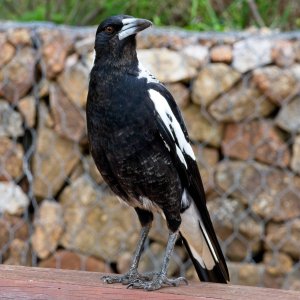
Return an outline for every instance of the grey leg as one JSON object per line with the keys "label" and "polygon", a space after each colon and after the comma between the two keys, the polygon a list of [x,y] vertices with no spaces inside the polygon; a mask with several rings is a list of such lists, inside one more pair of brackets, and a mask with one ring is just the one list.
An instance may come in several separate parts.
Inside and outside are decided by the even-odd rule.
{"label": "grey leg", "polygon": [[163,285],[172,286],[178,286],[181,282],[185,282],[187,285],[187,281],[184,277],[180,277],[175,279],[168,279],[166,275],[169,263],[174,247],[176,241],[178,236],[178,231],[174,232],[170,232],[168,241],[165,254],[160,272],[157,275],[152,281],[147,281],[139,279],[138,279],[131,283],[128,287],[137,288],[142,288],[146,290],[155,290],[160,289]]}
{"label": "grey leg", "polygon": [[102,280],[107,283],[117,283],[128,284],[138,279],[141,280],[150,280],[151,276],[143,275],[139,274],[137,270],[141,255],[143,247],[144,244],[150,230],[151,226],[151,224],[146,224],[148,225],[142,227],[139,240],[133,258],[132,263],[129,270],[126,274],[122,275],[112,275],[104,276],[103,275]]}

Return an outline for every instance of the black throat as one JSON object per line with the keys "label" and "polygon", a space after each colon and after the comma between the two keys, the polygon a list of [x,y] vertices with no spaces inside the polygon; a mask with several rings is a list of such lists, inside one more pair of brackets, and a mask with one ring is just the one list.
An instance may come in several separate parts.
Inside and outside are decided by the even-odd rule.
{"label": "black throat", "polygon": [[116,75],[120,74],[136,72],[138,69],[138,62],[136,50],[136,43],[135,36],[129,37],[123,40],[119,40],[116,35],[115,38],[110,41],[109,45],[98,45],[96,40],[95,49],[96,53],[94,66],[100,72],[99,67],[103,73],[103,71],[111,73],[111,72]]}

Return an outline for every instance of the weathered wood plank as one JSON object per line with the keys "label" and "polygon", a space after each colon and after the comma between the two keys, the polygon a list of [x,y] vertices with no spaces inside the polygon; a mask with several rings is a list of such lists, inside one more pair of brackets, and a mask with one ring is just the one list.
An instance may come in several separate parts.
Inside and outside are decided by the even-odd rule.
{"label": "weathered wood plank", "polygon": [[0,299],[139,299],[143,298],[148,299],[176,300],[193,299],[201,300],[242,299],[269,300],[273,299],[286,300],[300,300],[300,292],[240,286],[193,282],[186,286],[182,286],[174,288],[165,288],[158,291],[150,292],[139,290],[126,289],[126,287],[118,284],[110,285],[105,284],[99,279],[103,274],[92,272],[61,270],[0,265]]}

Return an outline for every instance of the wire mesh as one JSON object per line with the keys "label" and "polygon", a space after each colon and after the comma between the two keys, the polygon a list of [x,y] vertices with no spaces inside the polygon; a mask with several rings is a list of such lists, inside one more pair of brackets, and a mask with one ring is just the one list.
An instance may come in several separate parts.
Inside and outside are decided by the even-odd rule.
{"label": "wire mesh", "polygon": [[[207,202],[216,231],[228,262],[233,283],[300,290],[299,268],[300,242],[300,101],[299,94],[300,72],[300,36],[299,32],[285,33],[263,31],[219,34],[213,33],[193,33],[176,30],[154,29],[138,37],[138,54],[144,65],[167,85],[181,109],[190,134],[207,195]],[[93,45],[95,28],[76,28],[35,23],[31,24],[3,23],[0,27],[0,72],[0,224],[0,262],[6,264],[76,269],[107,272],[127,272],[139,233],[139,224],[133,210],[121,204],[109,190],[96,169],[88,150],[85,123],[85,105],[89,74],[93,61]],[[146,272],[159,269],[168,234],[164,220],[157,214],[143,253],[139,271]],[[190,279],[196,279],[195,272],[184,248],[178,240],[169,270],[170,275],[185,275]]]}

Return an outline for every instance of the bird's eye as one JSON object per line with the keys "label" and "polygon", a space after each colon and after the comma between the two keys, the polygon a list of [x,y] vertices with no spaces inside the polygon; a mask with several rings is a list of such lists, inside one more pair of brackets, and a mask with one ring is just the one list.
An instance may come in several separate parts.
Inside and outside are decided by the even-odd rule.
{"label": "bird's eye", "polygon": [[107,33],[111,34],[115,31],[113,27],[112,26],[109,26],[105,27],[104,31]]}

